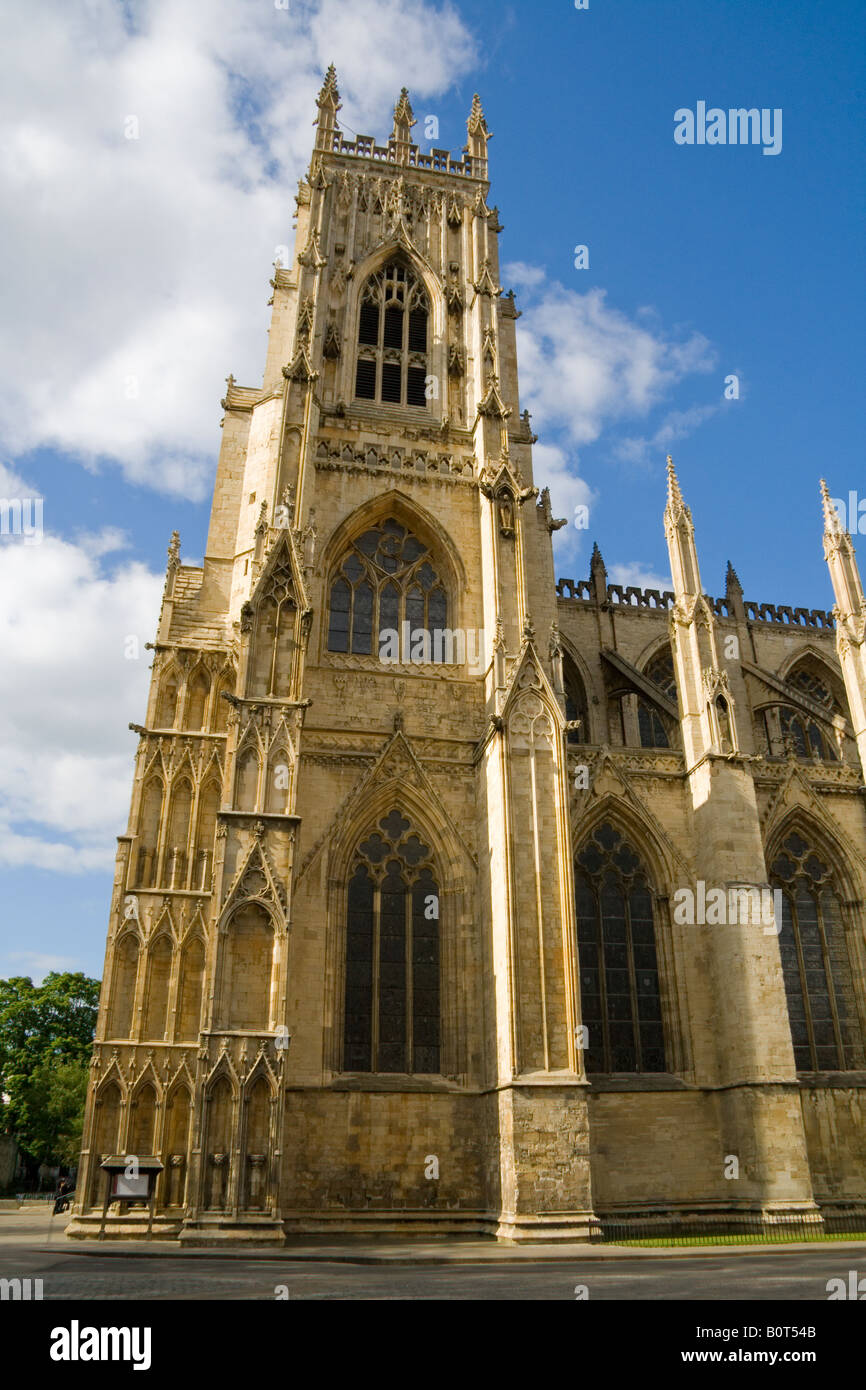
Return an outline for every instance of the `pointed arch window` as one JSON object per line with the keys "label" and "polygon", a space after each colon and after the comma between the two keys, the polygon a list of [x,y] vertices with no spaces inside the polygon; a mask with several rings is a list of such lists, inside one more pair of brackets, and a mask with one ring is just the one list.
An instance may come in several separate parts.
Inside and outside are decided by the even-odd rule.
{"label": "pointed arch window", "polygon": [[205,783],[200,794],[194,858],[192,887],[200,891],[208,892],[211,888],[217,821],[221,797],[221,785],[217,775],[212,775]]}
{"label": "pointed arch window", "polygon": [[829,864],[797,832],[786,838],[770,869],[771,886],[782,889],[782,928],[779,943],[797,1071],[857,1070],[866,1066],[863,1031],[854,990],[853,973],[844,930],[841,905]]}
{"label": "pointed arch window", "polygon": [[174,888],[185,888],[187,884],[187,859],[193,799],[193,784],[187,776],[182,776],[172,788],[162,877],[164,886]]}
{"label": "pointed arch window", "polygon": [[142,1155],[151,1155],[154,1151],[156,1123],[157,1097],[153,1083],[145,1082],[134,1095],[130,1108],[129,1135],[127,1148],[131,1154]]}
{"label": "pointed arch window", "polygon": [[654,682],[673,703],[677,701],[677,689],[672,650],[670,646],[666,646],[653,657],[645,668],[645,676]]}
{"label": "pointed arch window", "polygon": [[180,688],[180,676],[175,668],[171,668],[166,675],[161,686],[157,705],[156,718],[157,727],[166,729],[173,728],[175,724],[179,700]]}
{"label": "pointed arch window", "polygon": [[638,1073],[665,1072],[666,1065],[652,895],[639,856],[617,830],[605,822],[592,835],[575,858],[575,883],[578,925],[578,949],[582,1021],[589,1033],[584,1062],[588,1073]]}
{"label": "pointed arch window", "polygon": [[188,686],[185,719],[185,727],[191,731],[200,731],[205,729],[205,724],[208,698],[210,693],[210,679],[205,669],[199,669],[191,679]]}
{"label": "pointed arch window", "polygon": [[670,748],[670,741],[664,720],[658,710],[649,701],[639,700],[638,705],[638,724],[642,748]]}
{"label": "pointed arch window", "polygon": [[431,853],[399,809],[393,809],[357,847],[348,887],[343,1050],[343,1066],[346,1071],[391,1073],[434,1074],[440,1071],[439,891]]}
{"label": "pointed arch window", "polygon": [[358,536],[341,560],[331,584],[328,641],[328,651],[369,655],[381,652],[386,641],[394,648],[387,653],[391,660],[441,661],[454,659],[452,636],[448,627],[448,601],[445,587],[433,564],[427,547],[392,516]]}
{"label": "pointed arch window", "polygon": [[165,1038],[173,951],[171,937],[165,932],[161,932],[149,946],[143,1028],[143,1038],[150,1040],[161,1040]]}
{"label": "pointed arch window", "polygon": [[[641,698],[638,702],[638,724],[641,746],[645,748],[668,748],[672,746],[671,731],[668,726],[668,722],[658,709],[649,701]],[[644,673],[673,703],[677,703],[677,690],[672,651],[670,646],[666,646],[652,658],[646,667]]]}
{"label": "pointed arch window", "polygon": [[184,1202],[190,1121],[191,1101],[190,1092],[184,1084],[178,1084],[171,1093],[167,1102],[163,1154],[165,1169],[161,1179],[162,1205],[170,1207],[182,1207]]}
{"label": "pointed arch window", "polygon": [[105,1177],[99,1165],[101,1160],[119,1152],[122,1114],[122,1095],[119,1085],[113,1080],[96,1091],[91,1146],[90,1203],[93,1207],[100,1204],[104,1189]]}
{"label": "pointed arch window", "polygon": [[139,939],[133,932],[125,932],[116,945],[106,1033],[108,1037],[126,1038],[132,1035],[139,957]]}
{"label": "pointed arch window", "polygon": [[818,704],[823,705],[829,712],[837,712],[839,706],[827,682],[811,668],[811,664],[800,665],[786,677],[787,684],[801,691]]}
{"label": "pointed arch window", "polygon": [[429,301],[420,278],[398,260],[393,260],[368,279],[364,289],[360,307],[355,392],[356,399],[427,408],[426,381],[428,371]]}
{"label": "pointed arch window", "polygon": [[193,936],[184,945],[181,961],[181,977],[179,991],[179,999],[177,1041],[198,1040],[200,1025],[202,991],[205,965],[204,944],[198,936]]}
{"label": "pointed arch window", "polygon": [[250,812],[258,808],[258,789],[260,766],[259,755],[256,747],[248,744],[240,754],[237,761],[235,806],[239,810]]}
{"label": "pointed arch window", "polygon": [[271,997],[275,943],[273,920],[260,902],[245,902],[234,914],[225,937],[220,1015],[223,1027],[229,1030],[266,1030],[270,1027]]}
{"label": "pointed arch window", "polygon": [[792,745],[798,759],[808,759],[813,758],[823,761],[838,761],[837,754],[826,734],[815,720],[809,719],[807,715],[789,707],[783,706],[778,709],[783,740]]}
{"label": "pointed arch window", "polygon": [[792,753],[798,760],[833,762],[843,760],[848,756],[845,741],[834,728],[835,717],[848,715],[842,683],[814,657],[807,655],[785,677],[786,685],[802,693],[824,713],[812,715],[805,708],[780,703],[766,707],[758,714],[757,731],[760,744],[771,757],[781,757]]}
{"label": "pointed arch window", "polygon": [[787,705],[774,705],[765,709],[762,714],[763,724],[761,741],[771,756],[784,756],[789,750],[798,760],[834,762],[840,759],[829,730],[803,711]]}
{"label": "pointed arch window", "polygon": [[234,695],[236,684],[236,676],[232,671],[222,676],[216,695],[213,711],[213,727],[215,732],[226,732],[228,723],[229,702],[223,697],[224,693]]}
{"label": "pointed arch window", "polygon": [[290,564],[286,562],[276,565],[265,581],[257,606],[252,655],[250,665],[249,689],[251,694],[270,698],[287,696],[290,690],[295,640],[297,606],[294,590],[294,582]]}
{"label": "pointed arch window", "polygon": [[563,671],[565,691],[566,721],[580,721],[580,729],[570,731],[567,735],[567,743],[584,744],[589,742],[588,721],[588,707],[584,685],[575,665],[569,657],[565,656],[563,663]]}
{"label": "pointed arch window", "polygon": [[139,825],[137,870],[135,883],[139,887],[150,887],[154,885],[157,866],[157,856],[164,795],[163,783],[159,777],[152,777],[146,784],[142,800]]}

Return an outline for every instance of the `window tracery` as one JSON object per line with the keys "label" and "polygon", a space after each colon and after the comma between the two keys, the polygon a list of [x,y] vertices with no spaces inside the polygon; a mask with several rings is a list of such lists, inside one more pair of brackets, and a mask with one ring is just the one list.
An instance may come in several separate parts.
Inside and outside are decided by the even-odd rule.
{"label": "window tracery", "polygon": [[[638,700],[638,722],[641,744],[643,748],[668,748],[672,746],[671,732],[665,719],[657,708],[649,701],[642,698]],[[677,703],[677,690],[672,651],[668,645],[655,655],[648,664],[644,672],[647,678],[659,687],[670,701]]]}
{"label": "window tracery", "polygon": [[405,527],[391,517],[366,531],[354,541],[339,564],[331,585],[328,642],[328,651],[369,655],[379,648],[384,632],[403,633],[403,624],[408,622],[410,636],[419,630],[431,634],[448,628],[448,602],[444,585],[432,563],[427,547]]}
{"label": "window tracery", "polygon": [[399,809],[394,809],[357,845],[348,888],[343,1053],[343,1066],[348,1071],[428,1074],[440,1072],[439,894],[431,851]]}
{"label": "window tracery", "polygon": [[864,1040],[855,997],[851,962],[845,937],[840,901],[831,870],[824,858],[798,833],[787,836],[770,868],[771,885],[782,890],[782,925],[779,942],[796,1066],[799,1071],[853,1070],[864,1067]]}
{"label": "window tracery", "polygon": [[578,927],[578,951],[582,1020],[589,1033],[585,1062],[587,1073],[665,1072],[666,1066],[652,896],[641,861],[629,843],[607,822],[596,829],[575,858],[575,881]]}
{"label": "window tracery", "polygon": [[360,307],[355,393],[357,399],[426,408],[426,382],[428,371],[428,335],[429,301],[421,280],[399,261],[391,261],[370,277],[364,288]]}

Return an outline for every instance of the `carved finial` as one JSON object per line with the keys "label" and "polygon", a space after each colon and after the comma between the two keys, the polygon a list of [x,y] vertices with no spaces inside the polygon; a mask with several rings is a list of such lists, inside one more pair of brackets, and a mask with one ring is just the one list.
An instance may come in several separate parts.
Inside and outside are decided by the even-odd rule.
{"label": "carved finial", "polygon": [[726,594],[729,595],[736,590],[741,596],[743,591],[737,573],[729,559],[727,563],[726,578]]}
{"label": "carved finial", "polygon": [[168,557],[168,570],[175,570],[179,567],[180,559],[180,538],[179,531],[173,531],[167,553]]}
{"label": "carved finial", "polygon": [[530,615],[528,613],[524,619],[522,635],[524,643],[533,641],[535,636],[533,623]]}
{"label": "carved finial", "polygon": [[[332,63],[327,70],[324,82],[317,99],[318,114],[315,123],[317,127],[316,150],[328,150],[335,146],[339,148],[341,141],[337,119],[337,113],[341,108],[335,68]],[[317,173],[321,175],[321,165]],[[309,195],[305,201],[309,202]]]}
{"label": "carved finial", "polygon": [[479,97],[477,93],[473,97],[472,107],[467,123],[467,132],[468,140],[464,151],[468,156],[479,163],[481,167],[474,171],[485,177],[487,161],[487,143],[493,137],[488,128]]}
{"label": "carved finial", "polygon": [[473,96],[471,112],[467,122],[467,127],[470,135],[482,133],[488,138],[492,138],[485,119],[479,94],[475,92]]}
{"label": "carved finial", "polygon": [[684,501],[676,473],[672,457],[668,454],[667,459],[668,495],[668,504],[674,507],[680,507],[684,505]]}
{"label": "carved finial", "polygon": [[324,82],[317,99],[317,103],[320,107],[327,103],[333,105],[335,109],[339,109],[340,104],[336,70],[334,64],[330,64],[326,72]]}
{"label": "carved finial", "polygon": [[820,479],[820,485],[825,525],[825,532],[837,535],[842,534],[844,529],[833,499],[831,498],[825,479]]}
{"label": "carved finial", "polygon": [[507,419],[512,414],[512,408],[504,404],[499,391],[499,377],[495,374],[491,374],[487,381],[484,396],[477,406],[478,414],[501,420]]}
{"label": "carved finial", "polygon": [[398,149],[398,158],[404,163],[408,161],[409,150],[412,139],[412,128],[416,122],[409,99],[407,90],[404,86],[394,109],[394,124],[391,138],[392,142]]}
{"label": "carved finial", "polygon": [[477,295],[483,295],[498,299],[502,292],[501,287],[495,283],[492,273],[489,257],[485,256],[482,261],[481,272],[477,281],[472,283]]}
{"label": "carved finial", "polygon": [[590,565],[590,583],[594,601],[600,606],[607,602],[607,572],[599,546],[594,542]]}
{"label": "carved finial", "polygon": [[407,87],[403,87],[394,109],[394,116],[395,126],[399,124],[407,124],[411,127],[416,123],[411,105],[409,99]]}

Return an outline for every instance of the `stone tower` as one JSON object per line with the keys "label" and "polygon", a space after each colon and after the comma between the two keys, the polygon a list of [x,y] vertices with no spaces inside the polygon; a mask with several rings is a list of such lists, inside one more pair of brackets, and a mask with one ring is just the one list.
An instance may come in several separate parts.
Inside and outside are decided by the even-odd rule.
{"label": "stone tower", "polygon": [[[729,924],[713,936],[674,920],[676,891],[699,880],[748,893],[775,884],[767,851],[815,816],[825,859],[866,841],[844,688],[866,684],[853,656],[839,673],[828,614],[745,604],[733,569],[722,601],[702,594],[692,522],[671,465],[666,525],[675,589],[665,594],[611,586],[596,547],[589,581],[554,581],[551,499],[533,483],[531,426],[518,398],[514,298],[499,285],[498,210],[488,205],[488,125],[475,96],[462,158],[418,148],[408,93],[400,93],[388,144],[342,138],[334,69],[319,92],[315,150],[298,192],[294,260],[274,268],[270,335],[262,387],[229,386],[204,566],[184,567],[173,536],[136,770],[128,833],[120,839],[73,1234],[94,1234],[101,1218],[104,1156],[160,1159],[153,1233],[192,1243],[281,1240],[295,1231],[481,1232],[513,1240],[585,1239],[610,1215],[734,1222],[796,1214],[820,1223],[819,1204],[860,1201],[857,1085],[821,1097],[813,1114],[801,1095],[804,1047],[828,1066],[831,1045],[814,1025],[804,1043],[787,1017],[798,987],[786,934]],[[863,1014],[862,929],[848,889],[842,942],[861,963],[833,978],[838,1058],[860,1064],[854,1024]],[[791,752],[792,711],[822,742],[826,764],[807,766]],[[108,1214],[108,1235],[147,1231],[145,1209],[122,1202]],[[831,1135],[847,1154],[838,1173],[830,1162]],[[743,1160],[742,1180],[730,1182],[730,1155]]]}

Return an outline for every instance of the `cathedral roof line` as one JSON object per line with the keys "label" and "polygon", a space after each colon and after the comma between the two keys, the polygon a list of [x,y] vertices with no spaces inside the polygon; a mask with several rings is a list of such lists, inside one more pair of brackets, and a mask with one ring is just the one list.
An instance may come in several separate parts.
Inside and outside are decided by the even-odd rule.
{"label": "cathedral roof line", "polygon": [[[824,610],[746,600],[743,605],[747,622],[769,623],[788,628],[812,630],[816,633],[832,634],[836,626],[832,613]],[[607,584],[602,606],[610,605],[619,610],[628,609],[640,615],[673,609],[675,598],[673,591],[618,584]],[[556,584],[556,592],[559,600],[597,606],[591,580],[576,580],[569,578],[559,578]],[[706,595],[707,600],[716,615],[722,618],[734,617],[731,608],[732,595],[727,593],[725,597],[717,598]]]}

